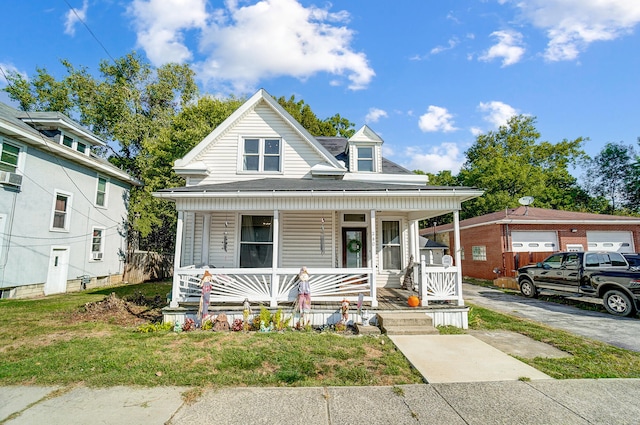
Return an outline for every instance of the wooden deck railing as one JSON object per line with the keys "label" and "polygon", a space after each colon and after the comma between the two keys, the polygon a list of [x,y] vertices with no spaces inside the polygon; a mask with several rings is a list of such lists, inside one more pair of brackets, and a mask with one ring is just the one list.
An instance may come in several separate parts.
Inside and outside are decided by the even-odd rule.
{"label": "wooden deck railing", "polygon": [[464,305],[461,285],[458,278],[459,268],[454,266],[449,267],[437,266],[427,266],[423,255],[420,265],[420,273],[419,292],[422,305],[427,306],[430,301],[456,301],[459,306]]}
{"label": "wooden deck railing", "polygon": [[[276,307],[279,303],[296,301],[298,293],[297,277],[299,269],[286,268],[270,269],[213,269],[207,269],[213,276],[213,283],[209,303],[241,303],[246,299],[253,303],[260,302],[269,302],[271,307]],[[341,301],[345,298],[351,302],[356,302],[360,294],[363,294],[363,301],[373,307],[377,307],[376,290],[371,269],[363,268],[335,269],[309,268],[312,301]],[[200,280],[205,270],[204,268],[184,267],[174,272],[173,292],[171,306],[178,307],[180,303],[197,303],[201,295]]]}

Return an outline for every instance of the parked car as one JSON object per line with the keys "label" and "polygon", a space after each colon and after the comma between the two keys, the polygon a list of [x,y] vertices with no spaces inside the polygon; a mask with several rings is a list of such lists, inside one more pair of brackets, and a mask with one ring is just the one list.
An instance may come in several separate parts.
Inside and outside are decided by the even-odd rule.
{"label": "parked car", "polygon": [[640,307],[640,272],[631,270],[628,261],[622,254],[615,252],[559,252],[551,255],[542,262],[518,269],[518,283],[522,294],[528,297],[536,297],[540,289],[547,289],[573,295],[582,294],[602,298],[604,306],[609,313],[621,316],[630,316],[635,314]]}

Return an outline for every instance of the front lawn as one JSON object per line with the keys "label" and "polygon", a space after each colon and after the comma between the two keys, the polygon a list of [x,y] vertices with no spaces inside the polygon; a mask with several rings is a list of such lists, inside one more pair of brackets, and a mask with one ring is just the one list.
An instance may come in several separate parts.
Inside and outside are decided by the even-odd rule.
{"label": "front lawn", "polygon": [[[220,386],[332,386],[355,385],[393,385],[423,382],[421,377],[387,337],[358,337],[334,332],[292,331],[281,333],[193,331],[177,333],[170,331],[146,333],[136,332],[139,325],[158,319],[160,311],[152,301],[165,300],[171,284],[154,284],[148,283],[53,296],[35,300],[0,300],[0,320],[4,324],[0,329],[0,385],[28,384],[39,385],[83,383],[92,386],[137,385]],[[122,298],[138,301],[147,300],[147,307],[126,302],[126,309],[122,308]],[[105,299],[112,291],[118,296]]]}

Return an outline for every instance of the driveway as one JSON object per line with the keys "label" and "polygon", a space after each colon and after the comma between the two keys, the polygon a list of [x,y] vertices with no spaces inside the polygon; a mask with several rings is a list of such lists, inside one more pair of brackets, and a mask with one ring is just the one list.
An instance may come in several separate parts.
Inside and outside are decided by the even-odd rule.
{"label": "driveway", "polygon": [[532,320],[562,330],[640,353],[640,320],[636,318],[623,318],[604,313],[579,309],[571,306],[538,300],[505,293],[499,290],[470,284],[463,283],[463,295],[465,302],[496,311]]}

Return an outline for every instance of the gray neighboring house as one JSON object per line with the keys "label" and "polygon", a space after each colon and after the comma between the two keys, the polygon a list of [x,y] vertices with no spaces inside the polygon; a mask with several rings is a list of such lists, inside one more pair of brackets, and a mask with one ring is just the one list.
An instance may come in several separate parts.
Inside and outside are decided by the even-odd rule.
{"label": "gray neighboring house", "polygon": [[0,298],[19,298],[60,293],[76,290],[87,284],[100,286],[122,281],[126,241],[123,230],[128,208],[129,191],[137,182],[125,172],[92,154],[91,147],[106,145],[103,141],[69,117],[57,112],[22,112],[0,102]]}

